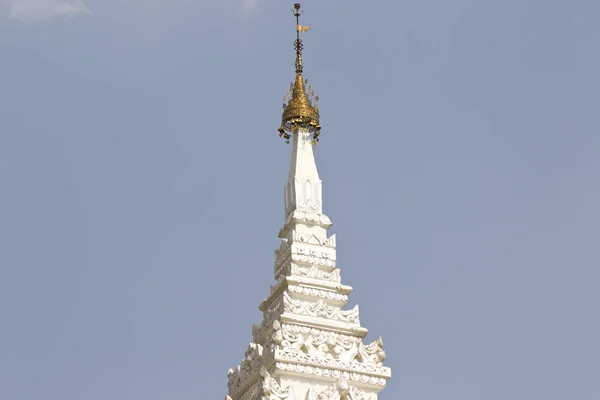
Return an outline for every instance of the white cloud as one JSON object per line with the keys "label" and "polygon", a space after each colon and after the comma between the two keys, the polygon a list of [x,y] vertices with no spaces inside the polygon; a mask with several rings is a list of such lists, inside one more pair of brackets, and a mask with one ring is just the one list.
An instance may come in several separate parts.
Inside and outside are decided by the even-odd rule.
{"label": "white cloud", "polygon": [[258,6],[259,0],[242,0],[242,6],[244,10],[248,12],[252,12],[256,10]]}
{"label": "white cloud", "polygon": [[91,14],[89,8],[84,4],[82,0],[0,0],[0,4],[7,6],[9,11],[9,17],[20,20],[27,23],[32,23],[47,20],[56,17],[71,17],[82,14]]}

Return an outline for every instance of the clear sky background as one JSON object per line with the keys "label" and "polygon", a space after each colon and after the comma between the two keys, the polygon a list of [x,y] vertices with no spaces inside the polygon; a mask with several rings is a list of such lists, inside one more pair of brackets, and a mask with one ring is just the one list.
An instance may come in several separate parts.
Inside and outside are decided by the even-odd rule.
{"label": "clear sky background", "polygon": [[[251,325],[262,320],[258,308],[273,281],[273,253],[283,216],[283,192],[291,150],[277,137],[283,96],[294,74],[292,1],[104,0],[0,0],[0,398],[8,400],[189,400],[224,398],[228,368],[237,366],[251,338]],[[361,304],[361,322],[371,331],[367,340],[383,336],[393,376],[381,399],[446,400],[596,400],[600,398],[600,77],[600,1],[521,0],[305,1],[303,22],[314,27],[305,37],[305,75],[320,94],[323,134],[315,153],[324,185],[324,205],[338,235],[338,259],[344,282],[355,288],[349,305]]]}

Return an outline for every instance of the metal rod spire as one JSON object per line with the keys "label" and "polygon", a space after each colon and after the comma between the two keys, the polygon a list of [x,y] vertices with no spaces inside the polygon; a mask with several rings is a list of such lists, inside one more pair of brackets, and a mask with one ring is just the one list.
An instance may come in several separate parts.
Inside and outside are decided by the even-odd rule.
{"label": "metal rod spire", "polygon": [[299,22],[300,10],[301,6],[300,3],[294,3],[294,15],[296,18],[296,22],[297,38],[295,42],[296,56],[296,61],[295,65],[297,74],[302,74],[303,70],[302,61],[302,55],[301,55],[303,47],[302,42],[300,38],[300,32],[302,28]]}

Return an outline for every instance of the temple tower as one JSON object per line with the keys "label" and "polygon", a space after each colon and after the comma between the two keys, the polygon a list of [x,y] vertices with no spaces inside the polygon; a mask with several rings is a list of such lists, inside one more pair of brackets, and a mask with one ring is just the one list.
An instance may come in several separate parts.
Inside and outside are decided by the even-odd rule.
{"label": "temple tower", "polygon": [[322,188],[313,153],[313,146],[317,144],[320,134],[318,97],[303,76],[302,43],[300,34],[309,30],[308,26],[300,25],[300,4],[295,4],[293,9],[296,20],[296,42],[295,78],[284,98],[282,121],[278,133],[288,142],[293,142],[290,171],[284,191],[285,217],[283,226],[280,230],[281,245],[275,252],[274,274],[275,284],[270,287],[270,294],[259,307],[263,314],[262,324],[253,326],[252,332],[253,338],[239,366],[229,371],[227,400],[376,400],[391,375],[391,370],[383,365],[385,354],[381,337],[368,345],[363,342],[368,330],[360,325],[358,306],[348,310],[343,309],[353,288],[342,284],[340,270],[336,265],[336,236],[326,234],[332,223],[323,212]]}

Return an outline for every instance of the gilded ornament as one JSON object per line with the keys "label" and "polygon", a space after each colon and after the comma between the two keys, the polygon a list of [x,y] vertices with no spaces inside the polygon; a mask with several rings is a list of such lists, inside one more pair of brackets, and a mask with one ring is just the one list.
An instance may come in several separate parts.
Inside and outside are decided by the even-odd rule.
{"label": "gilded ornament", "polygon": [[294,7],[297,26],[297,38],[295,42],[296,56],[295,67],[296,65],[296,76],[294,82],[290,85],[290,89],[284,98],[283,112],[281,126],[279,130],[279,136],[285,138],[288,143],[291,136],[296,130],[300,128],[308,130],[313,135],[312,140],[314,146],[319,140],[320,132],[321,128],[319,124],[319,113],[317,105],[318,98],[310,84],[307,94],[306,86],[309,80],[302,77],[303,69],[302,52],[303,46],[300,36],[300,32],[306,32],[311,28],[299,24],[300,8],[300,4],[296,3]]}

